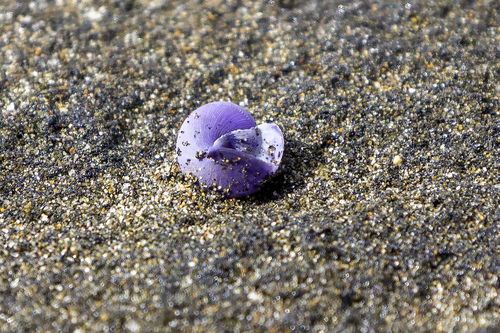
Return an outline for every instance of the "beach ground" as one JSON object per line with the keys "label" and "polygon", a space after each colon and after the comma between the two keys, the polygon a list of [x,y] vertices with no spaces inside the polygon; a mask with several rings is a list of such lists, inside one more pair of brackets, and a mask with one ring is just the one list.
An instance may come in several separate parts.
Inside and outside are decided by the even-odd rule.
{"label": "beach ground", "polygon": [[[496,1],[358,1],[116,0],[0,1],[0,332],[251,332],[499,332],[500,307],[500,184],[499,180],[500,134],[500,3]],[[175,145],[178,130],[189,113],[206,102],[229,100],[246,108],[258,122],[274,122],[285,134],[285,153],[280,170],[256,195],[242,199],[226,199],[201,191],[193,178],[182,175],[176,162]]]}

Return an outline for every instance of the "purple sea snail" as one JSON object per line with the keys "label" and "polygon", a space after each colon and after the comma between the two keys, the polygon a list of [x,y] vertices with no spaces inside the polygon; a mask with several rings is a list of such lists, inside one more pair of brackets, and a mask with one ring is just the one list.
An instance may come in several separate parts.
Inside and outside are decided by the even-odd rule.
{"label": "purple sea snail", "polygon": [[197,177],[199,184],[203,187],[219,192],[228,197],[243,197],[257,192],[266,177],[273,174],[278,170],[284,152],[284,139],[280,128],[275,124],[265,123],[257,126],[251,115],[244,108],[229,102],[213,102],[202,106],[191,113],[185,120],[180,129],[177,140],[176,149],[178,163],[183,174],[191,173]]}

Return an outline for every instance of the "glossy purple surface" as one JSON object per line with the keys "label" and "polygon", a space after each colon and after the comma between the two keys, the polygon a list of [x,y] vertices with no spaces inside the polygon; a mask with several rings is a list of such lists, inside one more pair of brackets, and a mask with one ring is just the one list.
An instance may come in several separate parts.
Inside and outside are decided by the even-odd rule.
{"label": "glossy purple surface", "polygon": [[178,162],[183,173],[191,173],[197,176],[199,184],[220,192],[229,197],[240,197],[252,194],[259,190],[263,179],[268,175],[276,172],[280,164],[284,148],[284,141],[282,133],[278,126],[274,124],[262,124],[257,126],[250,114],[238,105],[227,102],[215,102],[204,105],[192,112],[182,125],[179,132],[176,149]]}

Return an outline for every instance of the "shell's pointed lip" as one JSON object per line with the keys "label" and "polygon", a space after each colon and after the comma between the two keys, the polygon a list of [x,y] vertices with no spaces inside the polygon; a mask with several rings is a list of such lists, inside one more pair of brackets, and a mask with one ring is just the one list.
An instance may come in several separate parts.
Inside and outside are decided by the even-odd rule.
{"label": "shell's pointed lip", "polygon": [[257,159],[269,165],[269,172],[273,173],[276,172],[279,166],[283,149],[283,137],[279,127],[274,124],[262,124],[258,126],[243,130],[236,130],[228,133],[217,139],[209,149],[206,156],[217,163],[232,161],[233,164],[239,160]]}
{"label": "shell's pointed lip", "polygon": [[231,148],[220,146],[214,146],[209,149],[205,157],[215,160],[225,157],[230,157],[231,159],[235,159],[239,158],[241,159],[256,158],[255,156],[237,150],[233,148]]}
{"label": "shell's pointed lip", "polygon": [[222,149],[233,150],[230,148],[214,147],[213,145],[208,151],[206,155],[207,158],[214,160],[220,153]]}
{"label": "shell's pointed lip", "polygon": [[231,143],[227,140],[225,140],[225,137],[222,137],[214,142],[214,143],[209,149],[206,155],[206,157],[213,159],[214,158],[219,154],[220,154],[221,150],[225,150],[224,149],[237,151]]}
{"label": "shell's pointed lip", "polygon": [[241,163],[249,165],[252,164],[259,167],[259,169],[268,173],[275,173],[274,165],[266,162],[253,155],[242,152],[235,149],[222,147],[216,148],[212,147],[207,154],[207,157],[214,161],[214,162],[222,164]]}

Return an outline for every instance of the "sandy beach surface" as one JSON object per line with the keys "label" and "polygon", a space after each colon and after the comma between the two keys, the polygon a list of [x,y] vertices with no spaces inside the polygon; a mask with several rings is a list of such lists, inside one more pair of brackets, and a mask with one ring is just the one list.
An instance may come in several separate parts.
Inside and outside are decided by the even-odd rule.
{"label": "sandy beach surface", "polygon": [[[62,0],[0,1],[0,332],[500,332],[500,117],[500,2],[491,0],[369,1],[114,0]],[[175,144],[179,127],[190,112],[207,102],[231,101],[247,109],[258,122],[275,122],[285,134],[285,152],[279,172],[256,195],[242,199],[225,199],[201,190],[193,178],[183,176],[176,161]]]}

